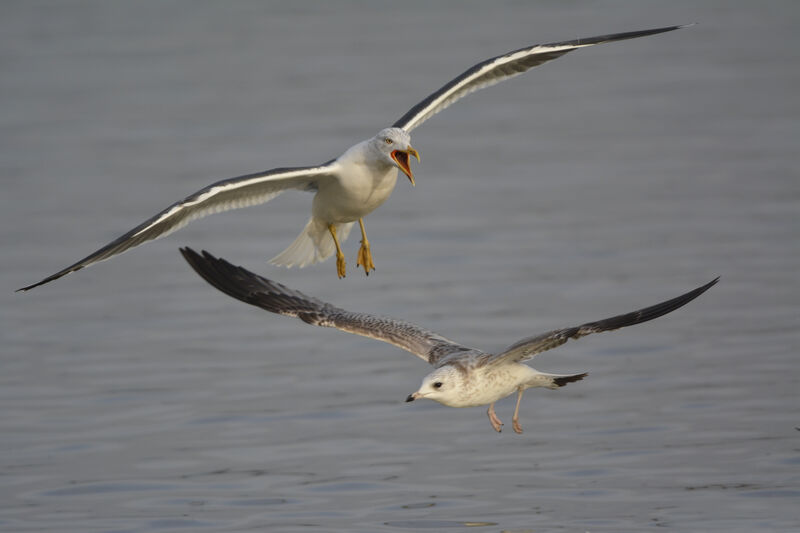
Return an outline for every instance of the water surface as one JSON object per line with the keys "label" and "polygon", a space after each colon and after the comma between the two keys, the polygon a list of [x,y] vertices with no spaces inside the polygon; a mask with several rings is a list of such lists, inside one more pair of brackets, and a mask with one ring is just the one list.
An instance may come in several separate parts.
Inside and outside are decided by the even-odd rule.
{"label": "water surface", "polygon": [[[798,210],[798,9],[795,2],[544,3],[466,2],[341,3],[325,7],[293,2],[11,2],[0,21],[1,218],[0,531],[213,531],[640,531],[660,525],[675,531],[792,531],[800,528],[797,336]],[[473,95],[414,131],[414,146],[422,152],[415,189],[400,180],[392,199],[366,220],[378,271],[368,278],[355,270],[356,237],[345,245],[351,274],[337,281],[332,261],[303,270],[282,270],[265,262],[292,241],[308,216],[311,196],[289,193],[264,206],[208,217],[172,236],[25,294],[12,293],[88,254],[170,203],[213,181],[272,167],[321,163],[392,122],[424,96],[476,61],[523,45],[687,22],[700,24],[678,32],[578,51],[515,80]],[[397,348],[264,313],[221,295],[193,274],[176,251],[182,245],[204,249],[342,307],[412,320],[466,344],[494,351],[528,335],[654,304],[722,275],[722,282],[688,307],[652,323],[576,342],[536,358],[542,371],[591,373],[586,380],[559,391],[526,392],[521,413],[525,435],[492,432],[483,409],[450,409],[431,402],[402,403],[429,368]],[[510,420],[513,398],[497,405],[501,418]]]}

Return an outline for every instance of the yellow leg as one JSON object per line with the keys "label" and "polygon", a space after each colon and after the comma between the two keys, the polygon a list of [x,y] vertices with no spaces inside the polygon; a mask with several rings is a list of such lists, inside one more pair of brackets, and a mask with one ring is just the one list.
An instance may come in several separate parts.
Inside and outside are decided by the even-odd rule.
{"label": "yellow leg", "polygon": [[514,431],[518,434],[522,434],[523,432],[521,425],[519,423],[519,413],[520,403],[523,395],[524,389],[520,388],[518,391],[518,396],[514,413],[512,419],[512,426]]}
{"label": "yellow leg", "polygon": [[362,236],[361,245],[358,256],[357,266],[363,266],[366,274],[369,275],[370,270],[376,270],[372,259],[369,242],[367,239],[364,226],[363,219],[359,219],[359,222]]}
{"label": "yellow leg", "polygon": [[336,248],[337,258],[336,256],[337,268],[337,274],[340,279],[345,277],[346,265],[345,258],[337,238],[335,226],[332,224],[328,224],[328,229],[333,239]]}

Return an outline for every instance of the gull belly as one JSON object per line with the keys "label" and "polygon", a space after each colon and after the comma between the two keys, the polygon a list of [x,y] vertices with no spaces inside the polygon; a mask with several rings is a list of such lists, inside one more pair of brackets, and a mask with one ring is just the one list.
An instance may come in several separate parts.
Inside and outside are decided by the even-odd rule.
{"label": "gull belly", "polygon": [[475,407],[493,403],[514,393],[521,387],[528,388],[529,384],[539,373],[527,365],[515,363],[494,367],[486,367],[473,369],[469,378],[466,382],[463,393],[457,397],[457,401],[446,405],[453,407]]}
{"label": "gull belly", "polygon": [[385,202],[391,194],[395,186],[397,178],[397,168],[387,167],[381,172],[363,165],[354,165],[348,169],[346,180],[335,179],[320,184],[319,189],[313,200],[312,209],[312,217],[329,224],[339,224],[357,221],[372,212]]}

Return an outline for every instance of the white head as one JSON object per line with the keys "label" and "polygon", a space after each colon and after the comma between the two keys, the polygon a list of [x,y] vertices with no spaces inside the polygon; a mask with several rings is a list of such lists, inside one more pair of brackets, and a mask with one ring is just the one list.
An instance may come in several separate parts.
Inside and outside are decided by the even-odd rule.
{"label": "white head", "polygon": [[457,406],[459,399],[463,394],[464,375],[460,370],[450,365],[446,365],[438,368],[425,377],[419,390],[411,394],[406,399],[406,403],[422,398],[430,399],[448,406]]}
{"label": "white head", "polygon": [[390,164],[397,167],[409,178],[413,186],[415,182],[409,163],[410,155],[413,155],[419,162],[420,158],[419,153],[411,146],[409,133],[402,129],[393,127],[383,129],[373,138],[371,142],[376,149],[383,155]]}

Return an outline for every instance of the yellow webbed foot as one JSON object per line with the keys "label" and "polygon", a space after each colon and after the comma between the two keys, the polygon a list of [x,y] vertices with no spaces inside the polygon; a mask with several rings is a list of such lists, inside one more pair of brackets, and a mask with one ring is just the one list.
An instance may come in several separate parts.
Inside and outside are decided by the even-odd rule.
{"label": "yellow webbed foot", "polygon": [[344,278],[346,274],[346,263],[344,255],[337,254],[336,261],[337,272],[339,279]]}
{"label": "yellow webbed foot", "polygon": [[364,268],[366,275],[369,275],[370,271],[375,270],[375,266],[372,257],[370,247],[368,241],[364,240],[361,244],[358,254],[357,266],[361,266]]}
{"label": "yellow webbed foot", "polygon": [[369,242],[366,235],[363,219],[359,219],[359,223],[362,236],[361,245],[358,256],[357,266],[363,266],[363,267],[367,276],[371,270],[376,270],[372,259]]}
{"label": "yellow webbed foot", "polygon": [[336,254],[337,274],[340,279],[345,277],[346,269],[346,262],[337,237],[336,228],[334,224],[329,224],[328,229],[335,245],[336,250]]}

